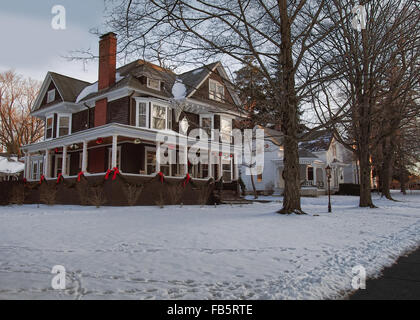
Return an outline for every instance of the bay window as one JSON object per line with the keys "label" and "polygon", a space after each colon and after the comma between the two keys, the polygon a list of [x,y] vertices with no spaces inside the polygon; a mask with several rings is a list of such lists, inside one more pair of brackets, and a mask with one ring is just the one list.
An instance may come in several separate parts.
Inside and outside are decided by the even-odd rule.
{"label": "bay window", "polygon": [[162,102],[156,102],[155,103],[156,99],[152,99],[136,97],[136,120],[135,125],[138,127],[155,129],[160,130],[171,130],[173,125],[173,110]]}
{"label": "bay window", "polygon": [[139,127],[147,127],[147,113],[148,115],[147,109],[148,103],[146,102],[139,102],[137,108],[137,115],[136,126]]}
{"label": "bay window", "polygon": [[53,115],[46,117],[46,123],[45,128],[46,126],[45,133],[45,138],[46,140],[54,138],[53,137],[54,116]]}
{"label": "bay window", "polygon": [[166,129],[166,114],[167,108],[156,104],[153,104],[152,109],[152,128],[155,129],[162,130]]}
{"label": "bay window", "polygon": [[69,135],[71,132],[70,133],[71,116],[69,115],[61,115],[59,114],[58,116],[57,137],[61,137],[67,135]]}

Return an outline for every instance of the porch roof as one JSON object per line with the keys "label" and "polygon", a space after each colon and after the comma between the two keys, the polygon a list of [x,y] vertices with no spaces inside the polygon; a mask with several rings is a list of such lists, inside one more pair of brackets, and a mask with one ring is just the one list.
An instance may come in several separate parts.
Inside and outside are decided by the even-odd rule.
{"label": "porch roof", "polygon": [[[171,136],[177,138],[176,144],[187,145],[189,146],[198,144],[196,141],[178,133],[170,130],[156,130],[152,129],[135,127],[117,123],[111,123],[98,127],[96,127],[74,133],[73,134],[57,138],[23,146],[21,149],[26,153],[36,152],[41,150],[58,148],[67,145],[67,146],[85,141],[91,141],[103,137],[107,137],[116,135],[149,141],[157,141],[158,134],[163,134],[167,136]],[[221,150],[240,151],[240,149],[225,143],[220,143],[213,141],[209,141],[208,144],[209,148],[223,148]],[[203,147],[203,145],[198,146],[198,148]]]}

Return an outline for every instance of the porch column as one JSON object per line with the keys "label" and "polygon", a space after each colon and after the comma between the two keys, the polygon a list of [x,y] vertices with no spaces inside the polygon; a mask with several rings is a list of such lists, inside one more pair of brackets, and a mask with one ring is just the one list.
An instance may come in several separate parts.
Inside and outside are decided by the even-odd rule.
{"label": "porch column", "polygon": [[234,173],[234,180],[239,180],[239,167],[237,163],[236,164],[237,160],[236,153],[235,151],[234,154],[232,162]]}
{"label": "porch column", "polygon": [[211,162],[212,158],[212,154],[210,149],[208,152],[209,157],[208,155],[208,178],[211,178],[213,175],[212,160]]}
{"label": "porch column", "polygon": [[316,188],[317,184],[317,178],[316,174],[317,168],[316,166],[313,166],[313,177],[314,185]]}
{"label": "porch column", "polygon": [[62,164],[62,175],[65,176],[67,175],[67,146],[63,146]]}
{"label": "porch column", "polygon": [[185,176],[188,172],[188,149],[187,145],[183,146],[182,147],[182,162],[184,169],[184,174]]}
{"label": "porch column", "polygon": [[31,160],[30,154],[31,153],[27,152],[25,162],[25,177],[28,181],[31,177],[30,178],[31,167],[31,162],[30,164]]}
{"label": "porch column", "polygon": [[156,143],[156,171],[157,173],[161,171],[160,168],[161,158],[160,160],[161,154],[161,146],[159,141],[157,142]]}
{"label": "porch column", "polygon": [[45,178],[49,178],[49,172],[50,174],[49,166],[50,160],[49,155],[49,151],[47,148],[45,151],[44,169],[44,173],[43,173],[45,177]]}
{"label": "porch column", "polygon": [[117,145],[118,137],[119,136],[116,135],[112,136],[112,168],[118,167],[117,166]]}
{"label": "porch column", "polygon": [[220,155],[218,158],[219,163],[218,170],[218,179],[220,179],[222,177],[223,173],[223,153],[221,157]]}
{"label": "porch column", "polygon": [[87,151],[88,143],[87,141],[83,141],[82,161],[82,164],[81,171],[85,173],[87,172],[87,157],[88,155]]}

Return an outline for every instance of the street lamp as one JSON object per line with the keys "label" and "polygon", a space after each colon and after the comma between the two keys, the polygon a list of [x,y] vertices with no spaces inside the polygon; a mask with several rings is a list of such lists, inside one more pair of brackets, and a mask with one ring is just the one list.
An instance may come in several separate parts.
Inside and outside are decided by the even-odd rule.
{"label": "street lamp", "polygon": [[331,205],[331,195],[330,186],[331,172],[331,168],[328,164],[326,168],[325,167],[327,177],[328,187],[328,212],[330,213],[332,212]]}

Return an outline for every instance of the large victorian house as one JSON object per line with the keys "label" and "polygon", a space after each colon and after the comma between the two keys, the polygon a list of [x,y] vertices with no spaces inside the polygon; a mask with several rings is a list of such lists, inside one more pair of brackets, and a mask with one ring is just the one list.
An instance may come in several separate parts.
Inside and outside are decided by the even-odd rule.
{"label": "large victorian house", "polygon": [[[81,172],[86,176],[104,174],[108,169],[117,168],[123,174],[152,176],[162,172],[165,176],[182,177],[189,173],[191,177],[198,179],[219,178],[223,176],[224,182],[238,179],[238,171],[234,160],[231,133],[234,119],[240,116],[239,109],[239,100],[231,86],[227,75],[221,63],[217,62],[185,73],[179,74],[142,60],[138,60],[116,69],[116,54],[117,40],[115,34],[109,33],[100,38],[99,80],[93,84],[51,72],[47,74],[37,99],[33,107],[32,115],[45,120],[45,139],[41,142],[22,147],[25,154],[25,178],[29,181],[36,181],[41,178],[52,179],[59,176],[68,177],[75,177]],[[186,136],[195,128],[200,128],[208,134],[208,150],[200,151],[208,153],[210,161],[207,165],[202,163],[191,164],[187,159],[187,152],[192,142],[186,140]],[[175,141],[168,147],[176,154],[176,163],[164,164],[160,161],[162,141],[157,138],[161,132]],[[214,133],[220,130],[220,135]]]}

